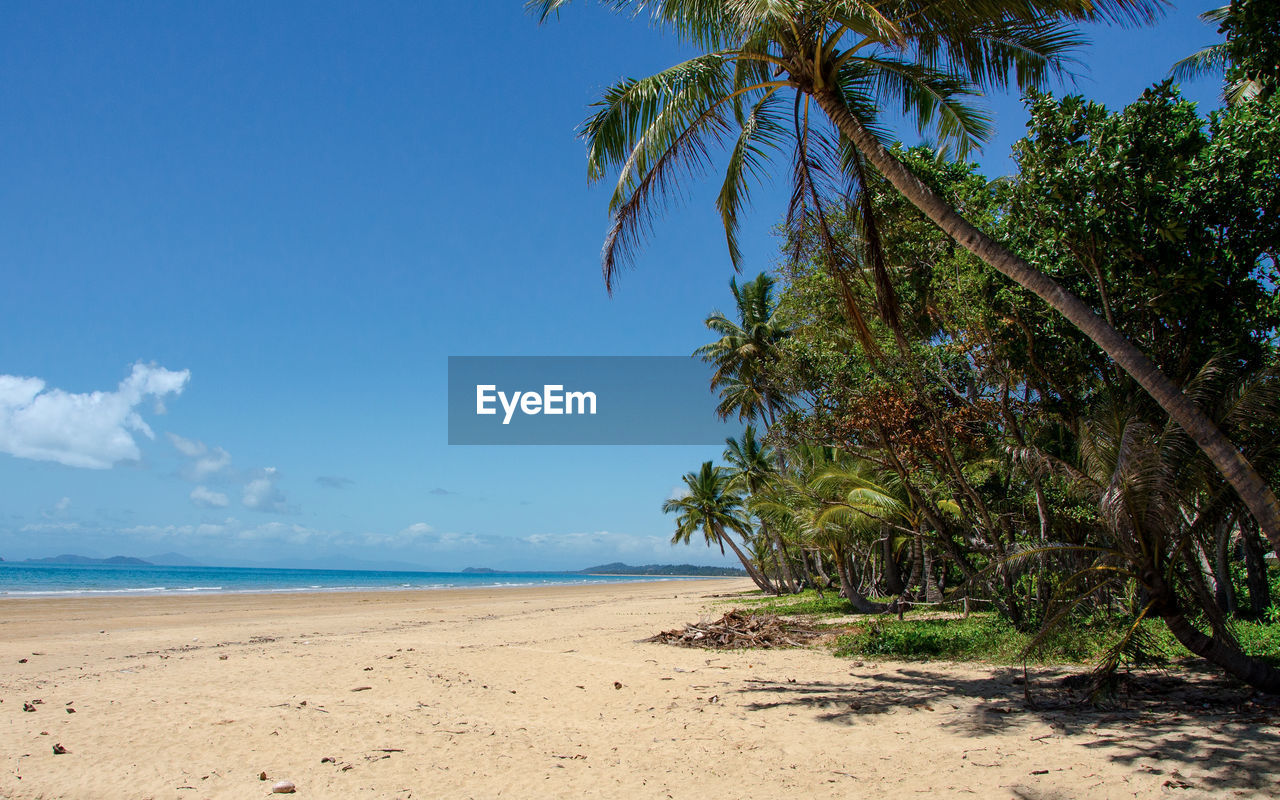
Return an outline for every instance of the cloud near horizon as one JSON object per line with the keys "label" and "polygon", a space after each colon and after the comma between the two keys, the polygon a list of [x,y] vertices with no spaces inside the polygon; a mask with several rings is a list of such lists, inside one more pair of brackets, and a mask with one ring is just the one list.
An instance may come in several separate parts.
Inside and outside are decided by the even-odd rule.
{"label": "cloud near horizon", "polygon": [[[28,554],[37,557],[81,550],[146,557],[147,553],[162,549],[180,551],[205,562],[232,565],[238,562],[343,559],[394,561],[433,570],[455,570],[470,566],[520,570],[575,569],[617,561],[635,564],[662,563],[705,563],[722,561],[717,553],[700,547],[674,549],[666,537],[608,532],[541,533],[520,537],[438,530],[426,522],[416,522],[394,531],[323,529],[281,520],[256,523],[228,515],[222,519],[186,524],[143,524],[85,527],[73,521],[44,521],[8,530],[8,534],[28,538],[32,532],[60,538],[45,542],[51,551]],[[13,545],[5,543],[5,531],[0,527],[0,545],[13,549]]]}
{"label": "cloud near horizon", "polygon": [[164,413],[163,398],[170,394],[181,394],[191,376],[189,370],[171,371],[156,364],[134,363],[128,376],[111,392],[72,393],[48,387],[43,379],[0,374],[0,451],[24,459],[51,461],[78,468],[107,469],[122,461],[138,461],[142,457],[134,434],[154,439],[154,433],[135,408],[148,398],[155,400],[155,413]]}
{"label": "cloud near horizon", "polygon": [[223,508],[229,505],[229,497],[224,493],[211,490],[201,484],[193,489],[189,496],[192,503],[198,507],[205,508]]}

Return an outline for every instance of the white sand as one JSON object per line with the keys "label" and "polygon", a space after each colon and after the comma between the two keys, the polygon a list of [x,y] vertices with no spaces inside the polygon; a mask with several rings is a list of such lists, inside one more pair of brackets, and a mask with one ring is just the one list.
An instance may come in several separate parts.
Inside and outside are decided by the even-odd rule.
{"label": "white sand", "polygon": [[581,587],[419,592],[0,601],[0,798],[266,798],[274,781],[293,780],[300,798],[610,797],[1071,798],[1272,796],[1280,759],[1274,725],[1192,705],[1148,715],[1026,711],[1009,669],[851,662],[818,650],[707,652],[635,641],[716,611],[707,595],[747,589],[743,580],[712,580]]}

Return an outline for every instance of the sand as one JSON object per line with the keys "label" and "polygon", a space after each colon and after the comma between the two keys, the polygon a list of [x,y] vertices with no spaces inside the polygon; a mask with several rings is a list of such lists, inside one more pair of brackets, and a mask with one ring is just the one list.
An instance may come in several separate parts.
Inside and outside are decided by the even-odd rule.
{"label": "sand", "polygon": [[1273,796],[1280,751],[1270,716],[1173,698],[1144,711],[1028,710],[1014,670],[992,667],[848,661],[818,649],[712,652],[635,641],[724,609],[716,595],[748,589],[742,580],[710,580],[533,589],[0,601],[0,798],[249,798],[270,796],[274,781],[293,781],[299,798],[657,797],[864,798],[934,797],[1072,798]]}

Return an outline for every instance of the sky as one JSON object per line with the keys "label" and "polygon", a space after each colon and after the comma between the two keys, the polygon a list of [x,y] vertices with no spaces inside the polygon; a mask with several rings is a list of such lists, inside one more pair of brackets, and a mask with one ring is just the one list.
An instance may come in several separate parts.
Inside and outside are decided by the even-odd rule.
{"label": "sky", "polygon": [[[600,277],[599,251],[607,226],[607,185],[589,186],[578,128],[590,104],[616,79],[647,75],[690,55],[678,43],[638,21],[583,1],[541,27],[523,12],[521,0],[288,4],[229,1],[216,3],[10,3],[0,33],[0,524],[0,556],[9,561],[71,552],[96,557],[177,552],[211,565],[488,567],[502,569],[577,569],[604,562],[730,564],[715,549],[669,545],[674,520],[660,511],[687,472],[720,453],[714,446],[450,446],[446,439],[446,368],[449,355],[686,355],[710,339],[702,321],[713,309],[729,310],[729,265],[709,180],[691,185],[685,202],[667,214],[610,298]],[[1197,17],[1212,1],[1172,6],[1159,26],[1142,29],[1091,27],[1072,90],[1118,109],[1163,77],[1172,62],[1218,39]],[[771,232],[784,211],[785,163],[775,184],[762,186],[741,233],[748,277],[776,265],[778,245]],[[977,159],[991,177],[1012,172],[1009,149],[1027,119],[1016,95],[986,98],[998,132]],[[1205,111],[1217,103],[1218,83],[1212,78],[1183,88]]]}

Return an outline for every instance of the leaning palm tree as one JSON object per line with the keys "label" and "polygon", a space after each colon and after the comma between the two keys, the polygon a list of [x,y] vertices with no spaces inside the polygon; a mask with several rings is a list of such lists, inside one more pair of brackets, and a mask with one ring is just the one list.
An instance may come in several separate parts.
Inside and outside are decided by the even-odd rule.
{"label": "leaning palm tree", "polygon": [[[1105,591],[1136,585],[1140,590],[1139,608],[1125,631],[1104,657],[1098,673],[1104,677],[1112,674],[1130,643],[1143,637],[1141,623],[1148,618],[1161,618],[1181,645],[1258,689],[1280,694],[1280,670],[1244,653],[1216,603],[1193,542],[1203,529],[1221,518],[1222,493],[1209,492],[1199,484],[1180,430],[1159,430],[1123,408],[1107,409],[1083,425],[1079,442],[1079,464],[1069,464],[1027,449],[1017,453],[1022,462],[1036,468],[1050,468],[1067,478],[1074,492],[1097,505],[1103,538],[1083,545],[1050,545],[1028,548],[1013,559],[1060,555],[1088,557],[1089,563],[1066,578],[1059,589],[1057,612],[1049,617],[1032,647],[1085,601]],[[1205,634],[1194,622],[1200,618],[1211,629]]]}
{"label": "leaning palm tree", "polygon": [[[793,189],[787,220],[797,242],[804,231],[816,231],[851,322],[865,348],[874,353],[874,339],[849,283],[859,277],[875,288],[878,315],[895,331],[899,328],[897,306],[883,253],[878,247],[869,192],[859,190],[869,169],[875,169],[942,230],[984,262],[1045,301],[1105,351],[1183,428],[1240,496],[1273,546],[1280,552],[1280,503],[1258,472],[1204,412],[1143,353],[1084,302],[974,226],[895,157],[884,144],[880,111],[887,109],[915,119],[921,132],[933,130],[940,143],[952,142],[961,153],[988,137],[989,119],[966,102],[987,89],[1043,87],[1082,41],[1068,25],[1082,20],[1150,21],[1162,7],[1156,0],[662,0],[608,0],[615,11],[650,12],[655,22],[705,52],[648,78],[624,80],[608,90],[585,125],[589,179],[597,180],[616,167],[619,176],[611,201],[613,223],[604,245],[603,268],[607,289],[680,178],[707,170],[716,146],[726,145],[730,154],[717,202],[734,265],[742,260],[737,240],[738,214],[749,201],[750,186],[765,175],[769,156],[790,144],[793,154]],[[836,201],[860,209],[865,258],[854,259],[830,228],[828,209]],[[570,0],[528,0],[527,6],[545,20]],[[861,260],[870,270],[851,268]]]}
{"label": "leaning palm tree", "polygon": [[708,546],[718,545],[722,553],[726,544],[734,552],[753,581],[764,591],[773,593],[774,589],[766,576],[756,568],[754,560],[745,553],[734,540],[732,534],[736,533],[746,538],[751,535],[751,524],[744,513],[742,496],[734,490],[730,473],[708,461],[703,463],[699,471],[683,475],[686,493],[682,496],[669,499],[663,503],[663,513],[678,513],[672,544],[689,544],[693,535],[701,532]]}

